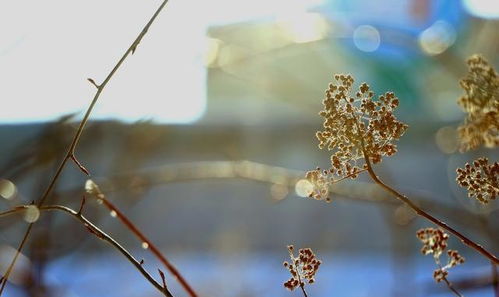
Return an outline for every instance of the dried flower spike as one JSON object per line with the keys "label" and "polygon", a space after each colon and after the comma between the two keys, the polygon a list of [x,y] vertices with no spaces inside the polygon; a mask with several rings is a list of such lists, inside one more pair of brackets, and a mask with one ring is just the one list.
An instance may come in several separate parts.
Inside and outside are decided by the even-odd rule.
{"label": "dried flower spike", "polygon": [[448,250],[446,251],[448,258],[446,265],[442,266],[440,259],[440,257],[447,247],[448,234],[446,234],[443,230],[439,229],[431,228],[425,228],[417,231],[417,237],[422,241],[423,245],[421,252],[425,255],[432,254],[436,264],[437,264],[438,268],[434,271],[433,276],[436,282],[441,282],[439,281],[446,280],[448,273],[448,269],[460,264],[464,263],[465,259],[459,254],[457,250]]}
{"label": "dried flower spike", "polygon": [[456,170],[457,174],[456,182],[462,187],[467,188],[469,198],[474,197],[483,204],[488,204],[491,200],[495,200],[498,195],[499,197],[499,181],[498,177],[499,173],[499,162],[494,162],[493,164],[489,164],[487,158],[480,158],[471,163],[473,164],[466,163],[464,168],[459,168]]}
{"label": "dried flower spike", "polygon": [[288,269],[291,274],[291,278],[284,283],[284,287],[290,290],[294,290],[295,288],[300,287],[303,289],[306,280],[310,284],[315,282],[314,277],[318,269],[322,262],[316,258],[316,256],[310,248],[299,249],[297,258],[294,255],[294,247],[289,244],[288,249],[290,257],[291,262],[284,262],[283,265]]}
{"label": "dried flower spike", "polygon": [[463,124],[457,128],[461,144],[460,151],[462,152],[474,149],[482,145],[491,148],[499,145],[499,76],[490,64],[481,56],[474,55],[467,60],[469,70],[466,77],[460,81],[460,85],[464,89],[465,93],[458,101],[458,103],[467,115]]}
{"label": "dried flower spike", "polygon": [[319,113],[324,119],[323,130],[316,133],[319,143],[319,148],[334,151],[331,157],[331,168],[322,173],[318,170],[312,171],[307,174],[307,179],[317,187],[311,197],[325,200],[324,193],[324,184],[329,185],[337,181],[331,176],[337,176],[341,179],[348,178],[355,178],[360,172],[365,170],[364,153],[373,164],[381,162],[383,156],[391,156],[397,152],[397,147],[393,142],[401,137],[408,127],[396,119],[393,113],[399,104],[398,98],[391,92],[387,92],[376,99],[374,94],[366,83],[362,83],[357,91],[353,92],[354,78],[350,75],[336,74],[333,81],[325,92],[325,97],[323,101],[324,109]]}

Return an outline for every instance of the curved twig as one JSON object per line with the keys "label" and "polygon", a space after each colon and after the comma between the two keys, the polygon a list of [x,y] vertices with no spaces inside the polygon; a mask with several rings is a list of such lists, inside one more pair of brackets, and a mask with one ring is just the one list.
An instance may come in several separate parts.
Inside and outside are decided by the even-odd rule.
{"label": "curved twig", "polygon": [[[80,123],[78,128],[69,146],[66,154],[53,177],[42,196],[37,202],[37,206],[41,207],[54,187],[69,159],[76,160],[75,155],[75,149],[79,142],[81,135],[93,109],[99,98],[104,88],[125,60],[131,53],[133,54],[143,37],[147,32],[149,28],[168,1],[169,0],[164,0],[134,41],[117,63],[109,73],[101,84],[97,85],[93,80],[89,80],[97,89],[97,90],[83,118]],[[0,295],[2,294],[11,272],[31,232],[34,223],[30,223],[19,246],[15,255],[2,278],[1,277]]]}
{"label": "curved twig", "polygon": [[445,277],[443,279],[450,291],[452,291],[456,296],[460,297],[464,297],[460,292],[455,289],[451,282]]}
{"label": "curved twig", "polygon": [[[173,296],[166,287],[157,282],[143,267],[141,263],[134,258],[128,251],[109,235],[96,226],[94,224],[79,213],[68,207],[60,205],[51,205],[47,206],[43,206],[38,209],[41,211],[61,211],[66,213],[70,215],[74,218],[80,221],[87,229],[91,233],[100,239],[107,242],[125,256],[129,262],[131,262],[152,285],[167,297],[173,297]],[[9,215],[25,210],[28,206],[24,205],[22,206],[18,206],[8,211],[0,212],[0,217]]]}
{"label": "curved twig", "polygon": [[[373,170],[371,162],[367,153],[365,149],[365,145],[364,138],[360,136],[360,148],[363,154],[363,156],[366,165],[367,171],[372,180],[380,186],[386,191],[392,194],[399,200],[407,205],[413,210],[420,216],[425,218],[459,238],[461,242],[476,250],[477,251],[497,265],[499,265],[499,259],[494,255],[488,251],[482,246],[476,243],[462,234],[458,231],[451,227],[446,223],[434,217],[420,208],[408,198],[404,195],[398,192],[383,182],[379,178]],[[358,121],[352,111],[352,113],[355,119],[355,123],[358,131],[361,131],[359,127]]]}
{"label": "curved twig", "polygon": [[106,208],[115,214],[118,219],[137,237],[146,245],[143,246],[147,247],[170,272],[174,277],[181,285],[188,294],[192,297],[197,297],[197,294],[181,274],[176,268],[161,252],[128,218],[125,214],[118,209],[115,205],[108,200],[98,187],[96,187],[92,190],[94,190],[93,195],[97,200],[101,201]]}
{"label": "curved twig", "polygon": [[367,166],[368,172],[372,180],[379,185],[386,191],[394,195],[397,199],[401,201],[407,205],[417,213],[418,215],[427,219],[435,224],[451,233],[460,239],[462,243],[477,251],[497,265],[499,265],[499,259],[494,255],[479,244],[476,243],[458,231],[451,227],[446,223],[434,217],[420,208],[415,204],[408,198],[383,182],[379,178],[374,171],[371,164],[370,159],[363,148],[364,158]]}

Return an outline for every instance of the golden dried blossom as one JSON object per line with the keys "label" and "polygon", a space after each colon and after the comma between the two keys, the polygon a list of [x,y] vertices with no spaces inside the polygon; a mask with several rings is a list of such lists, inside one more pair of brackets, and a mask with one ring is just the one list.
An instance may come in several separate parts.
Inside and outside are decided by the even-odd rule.
{"label": "golden dried blossom", "polygon": [[440,256],[447,247],[448,234],[446,234],[443,230],[439,229],[429,228],[424,228],[426,229],[421,229],[417,231],[417,237],[422,241],[423,245],[421,251],[424,255],[433,254],[434,257],[439,258]]}
{"label": "golden dried blossom", "polygon": [[315,275],[319,268],[322,262],[316,258],[316,256],[310,248],[299,249],[298,256],[294,257],[294,247],[289,244],[288,249],[290,257],[291,262],[284,262],[283,265],[288,269],[291,274],[291,278],[284,283],[284,287],[290,290],[293,290],[298,287],[303,287],[306,281],[310,284],[315,283]]}
{"label": "golden dried blossom", "polygon": [[467,188],[469,198],[475,197],[480,203],[486,204],[495,199],[499,194],[499,164],[497,161],[490,165],[487,158],[479,158],[472,163],[473,164],[466,163],[464,168],[459,168],[456,170],[457,174],[456,182],[462,187]]}
{"label": "golden dried blossom", "polygon": [[333,180],[331,176],[329,171],[325,170],[321,170],[320,168],[316,168],[315,170],[309,171],[306,174],[305,178],[313,185],[313,189],[309,195],[309,197],[318,200],[324,200],[329,203],[331,200],[329,196],[329,186]]}
{"label": "golden dried blossom", "polygon": [[439,282],[443,280],[447,277],[448,273],[448,269],[460,264],[464,263],[465,259],[459,254],[457,250],[447,250],[447,261],[446,265],[442,266],[440,259],[440,257],[447,247],[447,241],[449,237],[442,229],[429,228],[417,230],[417,237],[422,241],[423,245],[421,252],[425,255],[432,254],[435,261],[438,267],[433,273],[433,277],[435,281]]}
{"label": "golden dried blossom", "polygon": [[[393,142],[403,135],[408,126],[397,120],[393,113],[399,104],[399,99],[391,92],[387,92],[377,98],[366,83],[362,83],[356,92],[353,88],[354,78],[350,75],[336,74],[325,92],[325,97],[323,101],[324,109],[319,113],[324,119],[323,130],[316,133],[319,143],[319,148],[333,151],[331,158],[331,167],[325,175],[318,171],[308,173],[309,181],[314,184],[312,178],[329,178],[329,184],[336,181],[330,176],[337,176],[341,178],[354,178],[362,171],[366,169],[364,158],[365,154],[373,164],[381,162],[383,156],[391,156],[397,152],[397,147]],[[312,197],[316,199],[326,199],[321,195],[322,184],[317,186],[317,190]]]}
{"label": "golden dried blossom", "polygon": [[499,145],[499,76],[492,66],[480,55],[474,55],[467,60],[469,70],[466,77],[460,81],[460,85],[464,89],[465,93],[458,101],[458,103],[467,115],[463,124],[457,128],[460,140],[460,151],[462,152],[474,149],[482,145],[491,148]]}

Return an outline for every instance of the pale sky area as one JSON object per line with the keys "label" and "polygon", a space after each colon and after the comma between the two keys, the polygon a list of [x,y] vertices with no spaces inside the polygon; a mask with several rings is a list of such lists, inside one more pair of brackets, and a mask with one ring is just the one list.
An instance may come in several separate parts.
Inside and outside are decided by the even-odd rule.
{"label": "pale sky area", "polygon": [[[36,1],[32,0],[8,0],[0,2],[0,96],[2,104],[0,111],[0,122],[30,122],[54,119],[63,114],[79,111],[81,116],[96,90],[85,78],[92,78],[99,84],[135,38],[161,1],[141,1],[119,0],[77,2],[61,0]],[[171,0],[139,46],[134,56],[130,56],[105,89],[92,115],[94,119],[112,118],[130,122],[142,119],[150,119],[165,123],[189,123],[201,118],[206,107],[206,73],[205,60],[210,48],[210,43],[206,36],[207,27],[211,26],[275,16],[290,11],[304,11],[310,6],[321,2],[305,0],[273,0],[241,1],[219,0],[206,1],[188,0]]]}
{"label": "pale sky area", "polygon": [[[91,77],[99,84],[135,38],[161,1],[108,0],[104,1],[90,0],[82,2],[59,0],[0,0],[0,95],[2,106],[0,110],[0,122],[7,123],[47,121],[72,112],[84,112],[96,90],[86,79]],[[206,94],[206,60],[215,49],[206,34],[207,27],[266,18],[286,18],[304,12],[315,6],[324,4],[325,0],[261,0],[245,1],[223,0],[200,1],[196,0],[171,0],[143,40],[134,56],[128,59],[105,89],[92,115],[94,119],[112,118],[128,122],[149,118],[162,123],[191,123],[202,117],[207,105]],[[464,6],[473,15],[498,17],[497,0],[463,0]]]}

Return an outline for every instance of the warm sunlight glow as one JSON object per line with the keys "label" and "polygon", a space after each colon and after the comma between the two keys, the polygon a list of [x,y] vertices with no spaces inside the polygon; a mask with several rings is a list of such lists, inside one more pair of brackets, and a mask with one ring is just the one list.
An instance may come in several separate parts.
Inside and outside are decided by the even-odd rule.
{"label": "warm sunlight glow", "polygon": [[454,44],[456,38],[456,34],[453,26],[448,23],[444,21],[437,21],[431,26],[422,32],[419,37],[419,43],[421,48],[426,54],[431,55],[437,55],[442,53]]}
{"label": "warm sunlight glow", "polygon": [[[155,8],[155,3],[92,0],[72,6],[61,0],[50,0],[30,4],[30,8],[26,10],[24,1],[10,1],[6,4],[0,3],[0,27],[8,29],[0,35],[0,79],[2,83],[0,97],[4,98],[0,111],[0,122],[8,123],[53,120],[64,114],[85,111],[95,92],[95,87],[88,83],[87,78],[93,78],[99,85],[136,35],[137,31]],[[324,1],[284,0],[237,2],[225,0],[204,3],[192,0],[168,2],[168,8],[152,28],[133,56],[128,59],[103,93],[92,114],[92,119],[115,119],[126,122],[148,119],[161,123],[187,124],[202,118],[206,108],[207,93],[206,86],[207,67],[215,66],[221,44],[220,40],[206,39],[207,29],[211,26],[278,16],[299,12],[300,19],[294,19],[287,25],[292,38],[297,42],[308,42],[322,38],[325,33],[325,21],[316,14],[303,14],[307,9]],[[99,13],[95,14],[97,6]]]}
{"label": "warm sunlight glow", "polygon": [[295,191],[298,196],[303,197],[308,197],[313,191],[313,186],[309,181],[305,179],[302,179],[298,181],[295,186]]}
{"label": "warm sunlight glow", "polygon": [[278,19],[278,23],[284,32],[293,42],[300,43],[305,43],[319,40],[323,39],[326,35],[328,31],[328,23],[320,14],[316,13],[300,13],[284,16]]}
{"label": "warm sunlight glow", "polygon": [[477,17],[483,18],[498,19],[499,17],[499,2],[492,0],[464,0],[463,3],[466,10],[471,14]]}

